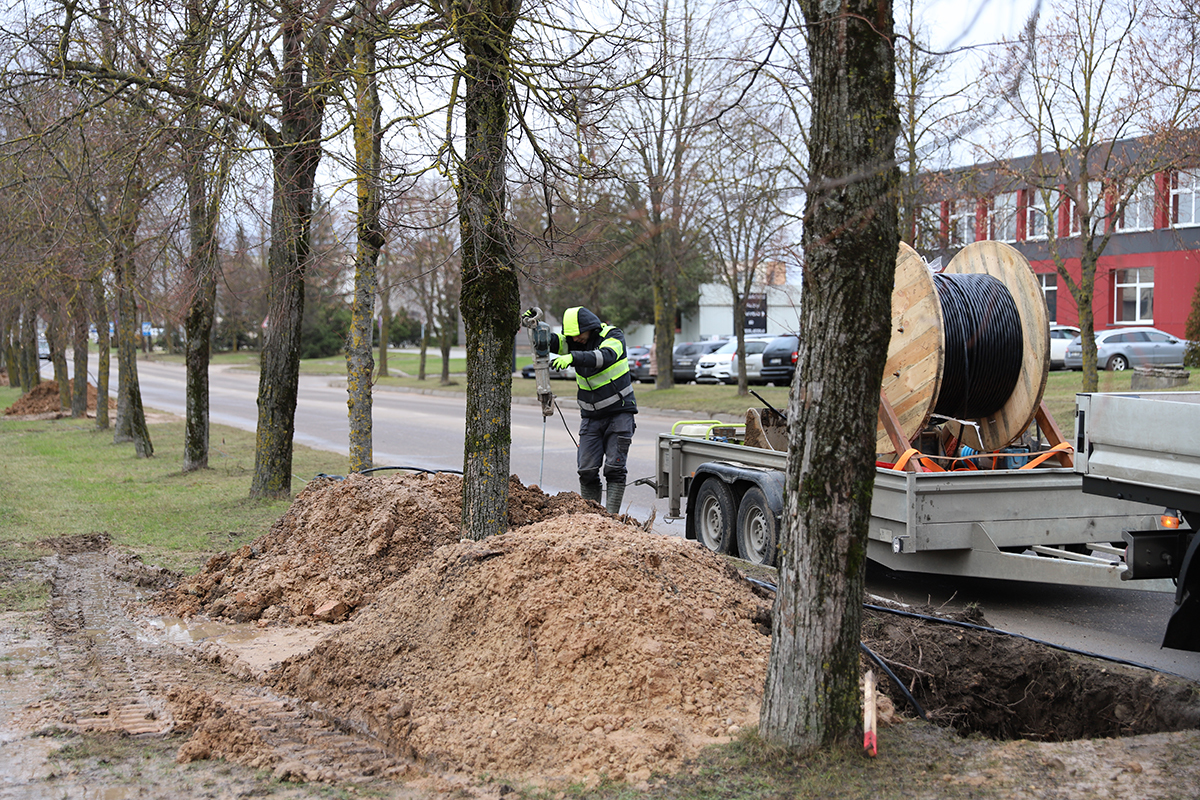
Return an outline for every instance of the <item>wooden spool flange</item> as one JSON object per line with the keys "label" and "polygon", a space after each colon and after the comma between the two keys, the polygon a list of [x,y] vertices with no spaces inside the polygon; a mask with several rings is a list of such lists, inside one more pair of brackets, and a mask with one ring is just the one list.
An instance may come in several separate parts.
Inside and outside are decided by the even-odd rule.
{"label": "wooden spool flange", "polygon": [[[883,375],[882,392],[896,414],[905,440],[910,442],[926,426],[936,402],[941,385],[944,367],[945,336],[941,307],[932,276],[922,257],[909,245],[901,243],[898,255],[891,304],[891,337]],[[876,453],[890,453],[896,451],[881,423],[877,428]]]}
{"label": "wooden spool flange", "polygon": [[[1023,341],[1022,364],[1016,386],[1002,408],[990,417],[972,420],[977,426],[950,423],[951,432],[962,442],[980,451],[998,451],[1019,437],[1034,420],[1045,389],[1049,368],[1048,316],[1041,288],[1025,257],[1009,245],[993,241],[981,241],[965,246],[944,270],[944,274],[987,274],[999,280],[1008,290],[1016,306],[1022,327]],[[897,413],[905,438],[910,442],[927,424],[936,405],[945,366],[945,334],[940,302],[933,280],[923,260],[913,249],[902,243],[898,257],[892,301],[892,334],[883,380],[883,395]],[[895,452],[881,424],[877,429],[877,453]]]}

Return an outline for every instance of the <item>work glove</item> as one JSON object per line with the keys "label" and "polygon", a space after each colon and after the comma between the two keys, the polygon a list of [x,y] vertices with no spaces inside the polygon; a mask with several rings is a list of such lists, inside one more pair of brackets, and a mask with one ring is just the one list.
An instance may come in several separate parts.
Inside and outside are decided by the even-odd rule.
{"label": "work glove", "polygon": [[523,311],[523,317],[531,319],[536,317],[537,313],[535,309],[531,308]]}
{"label": "work glove", "polygon": [[553,368],[558,370],[563,371],[572,366],[573,362],[573,357],[570,353],[566,355],[559,355],[552,358],[550,363]]}

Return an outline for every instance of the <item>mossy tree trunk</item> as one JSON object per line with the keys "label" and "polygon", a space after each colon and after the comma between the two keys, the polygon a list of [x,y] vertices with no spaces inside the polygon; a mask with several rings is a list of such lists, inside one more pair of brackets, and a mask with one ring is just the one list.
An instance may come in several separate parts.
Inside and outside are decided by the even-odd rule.
{"label": "mossy tree trunk", "polygon": [[356,101],[354,132],[356,158],[357,216],[357,239],[351,325],[347,350],[347,369],[350,471],[361,472],[373,466],[372,377],[374,366],[372,352],[373,317],[377,285],[377,262],[384,241],[380,226],[380,205],[379,173],[381,153],[381,114],[375,65],[375,36],[370,27],[371,13],[365,3],[360,3],[356,20],[354,77]]}
{"label": "mossy tree trunk", "polygon": [[899,176],[893,162],[899,120],[894,101],[891,0],[846,0],[840,4],[803,0],[813,92],[811,145],[803,240],[805,256],[801,316],[801,350],[788,405],[789,443],[779,569],[779,589],[774,610],[771,654],[760,720],[760,734],[770,742],[803,752],[849,740],[859,717],[859,643],[869,517],[874,476],[875,432],[883,365],[890,336],[890,298],[898,246],[896,191]]}
{"label": "mossy tree trunk", "polygon": [[73,372],[72,392],[70,401],[71,417],[81,419],[86,417],[87,407],[88,365],[88,352],[89,348],[88,331],[89,315],[87,309],[86,295],[89,288],[86,283],[75,283],[72,288],[72,293],[69,303],[72,326]]}
{"label": "mossy tree trunk", "polygon": [[47,327],[46,334],[51,356],[54,377],[59,389],[60,408],[65,409],[70,408],[71,402],[71,392],[69,375],[66,356],[66,329],[67,321],[60,300],[54,300],[50,323]]}
{"label": "mossy tree trunk", "polygon": [[41,382],[40,373],[37,334],[37,313],[32,304],[27,302],[22,311],[19,340],[20,340],[20,370],[21,378],[20,383],[24,393],[28,393]]}
{"label": "mossy tree trunk", "polygon": [[97,330],[98,364],[96,379],[97,396],[96,425],[97,430],[106,430],[110,427],[109,398],[110,365],[111,355],[110,318],[102,276],[98,274],[91,281],[92,296],[94,307],[94,318]]}
{"label": "mossy tree trunk", "polygon": [[303,316],[305,277],[310,260],[310,235],[315,177],[321,156],[321,132],[325,101],[322,92],[304,82],[310,56],[318,59],[323,49],[306,47],[305,34],[306,18],[299,7],[288,3],[280,37],[283,62],[276,90],[281,104],[279,132],[273,143],[273,165],[272,236],[268,256],[269,291],[268,318],[261,357],[255,467],[250,492],[251,497],[290,497],[295,410],[297,403],[300,335]]}
{"label": "mossy tree trunk", "polygon": [[512,244],[506,218],[506,181],[510,51],[512,33],[519,14],[520,0],[492,0],[488,3],[457,0],[451,5],[451,25],[465,56],[463,71],[464,155],[458,170],[458,205],[460,217],[462,264],[461,305],[466,331],[467,377],[462,523],[464,535],[477,540],[506,531],[511,437],[511,364],[520,311],[519,289]]}
{"label": "mossy tree trunk", "polygon": [[[221,191],[225,173],[225,158],[218,159],[222,167],[210,174],[209,160],[214,140],[204,126],[200,105],[190,101],[186,107],[181,139],[189,217],[189,253],[185,262],[184,280],[189,296],[184,322],[184,346],[186,377],[186,408],[183,473],[207,469],[210,443],[210,399],[209,372],[219,266],[217,233]],[[197,94],[201,87],[201,60],[212,35],[199,3],[190,0],[187,5],[187,38],[185,44],[185,83]]]}
{"label": "mossy tree trunk", "polygon": [[114,226],[113,269],[117,294],[118,364],[118,410],[113,442],[133,442],[138,458],[153,456],[153,450],[141,398],[137,366],[137,348],[140,337],[137,315],[137,292],[135,259],[136,237],[140,222],[141,187],[136,177],[131,177],[131,184],[119,203],[118,218]]}

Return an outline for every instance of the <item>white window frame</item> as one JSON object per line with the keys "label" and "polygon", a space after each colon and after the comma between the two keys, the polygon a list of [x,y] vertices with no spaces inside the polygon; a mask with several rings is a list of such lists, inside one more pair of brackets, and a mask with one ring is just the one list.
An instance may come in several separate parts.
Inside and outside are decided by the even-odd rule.
{"label": "white window frame", "polygon": [[[1154,267],[1135,267],[1116,270],[1114,274],[1114,325],[1152,325],[1153,320]],[[1132,318],[1123,318],[1125,306],[1122,295],[1124,291],[1132,292],[1135,298]]]}
{"label": "white window frame", "polygon": [[[1049,239],[1050,227],[1054,218],[1045,204],[1047,199],[1053,204],[1057,196],[1057,192],[1050,192],[1048,199],[1047,193],[1040,189],[1032,188],[1027,191],[1025,239],[1029,241],[1044,241]],[[1036,224],[1040,217],[1040,225]]]}
{"label": "white window frame", "polygon": [[1117,221],[1116,232],[1132,232],[1154,230],[1154,222],[1155,180],[1151,177],[1142,181],[1129,192],[1124,208]]}
{"label": "white window frame", "polygon": [[1171,221],[1172,227],[1187,227],[1200,225],[1200,171],[1182,170],[1172,173],[1171,179]]}
{"label": "white window frame", "polygon": [[989,216],[989,233],[992,240],[1004,242],[1016,242],[1017,234],[1018,192],[1014,191],[998,194],[993,198]]}
{"label": "white window frame", "polygon": [[976,200],[970,199],[960,199],[949,202],[948,221],[948,233],[949,245],[954,246],[965,245],[975,241],[976,237],[977,208],[978,204]]}
{"label": "white window frame", "polygon": [[[1102,206],[1102,181],[1088,181],[1087,192],[1084,201],[1092,212],[1093,228],[1097,219],[1103,220],[1107,210]],[[1079,208],[1073,203],[1070,212],[1072,236],[1079,235],[1081,222]],[[1103,231],[1103,225],[1099,230]]]}
{"label": "white window frame", "polygon": [[1039,283],[1046,304],[1049,324],[1056,324],[1057,320],[1057,273],[1037,273]]}

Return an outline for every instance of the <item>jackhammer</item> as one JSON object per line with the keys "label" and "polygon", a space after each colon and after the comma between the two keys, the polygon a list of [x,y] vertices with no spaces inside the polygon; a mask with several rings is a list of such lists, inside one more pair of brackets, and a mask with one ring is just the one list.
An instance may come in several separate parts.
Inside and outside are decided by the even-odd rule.
{"label": "jackhammer", "polygon": [[531,308],[522,315],[521,325],[527,328],[530,342],[533,352],[533,362],[535,369],[536,389],[544,417],[554,416],[554,397],[550,385],[550,327],[544,321],[544,316],[541,308]]}

